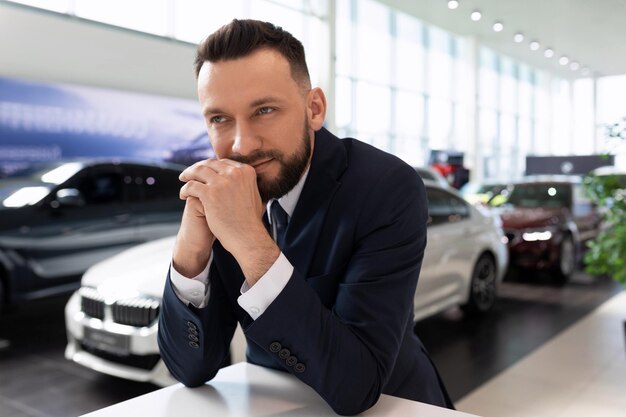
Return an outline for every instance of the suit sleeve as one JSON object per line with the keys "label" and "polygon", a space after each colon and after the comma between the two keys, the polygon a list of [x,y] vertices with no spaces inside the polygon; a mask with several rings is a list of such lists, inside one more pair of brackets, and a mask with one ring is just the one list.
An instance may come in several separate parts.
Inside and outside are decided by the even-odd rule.
{"label": "suit sleeve", "polygon": [[364,411],[376,403],[394,367],[408,322],[413,319],[412,305],[426,242],[427,203],[423,184],[411,167],[396,166],[369,189],[367,203],[358,214],[355,245],[346,269],[338,279],[337,294],[333,309],[328,309],[323,305],[314,289],[306,283],[306,278],[295,271],[284,290],[258,319],[245,325],[244,332],[249,339],[284,361],[287,369],[318,392],[337,414],[350,415]]}
{"label": "suit sleeve", "polygon": [[[198,386],[213,378],[221,366],[229,352],[230,343],[236,327],[237,322],[221,281],[217,279],[212,279],[209,302],[206,308],[197,308],[192,305],[187,305],[176,296],[172,283],[168,274],[163,296],[159,318],[158,345],[164,362],[172,375],[178,380],[188,387]],[[216,276],[212,269],[211,276]]]}

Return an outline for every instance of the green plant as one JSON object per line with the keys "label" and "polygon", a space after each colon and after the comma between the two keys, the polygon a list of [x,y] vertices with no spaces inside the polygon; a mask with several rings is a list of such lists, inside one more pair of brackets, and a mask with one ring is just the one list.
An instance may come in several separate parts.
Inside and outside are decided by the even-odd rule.
{"label": "green plant", "polygon": [[[626,176],[615,174],[613,175],[588,175],[583,182],[583,186],[586,193],[600,208],[602,215],[603,227],[597,237],[588,243],[589,249],[584,258],[587,272],[596,275],[608,274],[626,287]],[[610,140],[626,141],[626,116],[620,122],[607,126],[606,137]]]}
{"label": "green plant", "polygon": [[601,208],[604,226],[596,238],[588,243],[589,249],[584,258],[587,272],[598,275],[607,274],[626,286],[626,190],[619,180],[623,178],[617,175],[604,175],[602,176],[590,176],[584,179],[584,186],[587,193]]}

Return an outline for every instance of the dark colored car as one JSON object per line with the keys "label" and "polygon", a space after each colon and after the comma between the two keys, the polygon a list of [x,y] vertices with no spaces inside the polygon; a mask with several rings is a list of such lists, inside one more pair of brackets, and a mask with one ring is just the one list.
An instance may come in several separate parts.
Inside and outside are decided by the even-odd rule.
{"label": "dark colored car", "polygon": [[88,267],[125,249],[143,242],[174,234],[178,229],[184,203],[178,197],[181,184],[178,177],[184,167],[177,165],[106,161],[71,161],[37,165],[14,173],[0,180],[0,306],[72,291],[79,287],[81,276]]}
{"label": "dark colored car", "polygon": [[501,216],[504,230],[507,237],[510,257],[510,265],[525,268],[550,270],[556,282],[566,282],[574,271],[585,247],[585,242],[595,237],[599,231],[600,219],[596,206],[582,194],[581,180],[577,177],[552,177],[525,180],[514,184],[506,202],[502,206]]}

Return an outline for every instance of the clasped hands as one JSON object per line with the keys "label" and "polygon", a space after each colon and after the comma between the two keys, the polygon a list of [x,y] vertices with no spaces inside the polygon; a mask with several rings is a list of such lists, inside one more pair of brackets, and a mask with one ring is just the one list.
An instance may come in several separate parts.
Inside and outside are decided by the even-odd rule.
{"label": "clasped hands", "polygon": [[188,278],[198,275],[207,265],[215,238],[219,240],[222,246],[233,255],[239,264],[250,287],[271,267],[280,254],[280,250],[267,232],[262,220],[265,207],[259,195],[255,170],[252,166],[227,159],[214,160],[208,159],[196,163],[186,169],[180,174],[179,179],[185,183],[180,190],[180,196],[186,203],[174,250],[173,261],[177,271]]}

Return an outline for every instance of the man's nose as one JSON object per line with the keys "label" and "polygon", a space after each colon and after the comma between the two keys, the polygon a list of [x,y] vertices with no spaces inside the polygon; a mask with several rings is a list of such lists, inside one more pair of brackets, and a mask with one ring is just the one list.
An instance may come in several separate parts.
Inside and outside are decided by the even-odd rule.
{"label": "man's nose", "polygon": [[252,128],[249,123],[238,123],[233,140],[231,150],[233,154],[248,155],[261,147],[261,141],[256,132]]}

